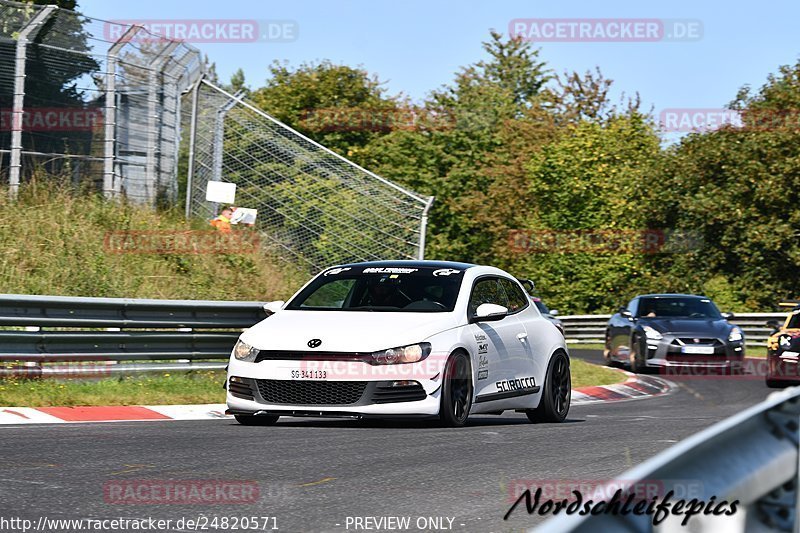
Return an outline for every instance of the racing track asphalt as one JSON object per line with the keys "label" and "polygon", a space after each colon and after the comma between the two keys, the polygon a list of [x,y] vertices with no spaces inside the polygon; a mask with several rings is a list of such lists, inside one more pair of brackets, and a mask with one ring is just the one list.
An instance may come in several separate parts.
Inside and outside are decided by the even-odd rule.
{"label": "racing track asphalt", "polygon": [[[607,480],[690,435],[765,398],[769,392],[761,379],[736,377],[683,379],[672,394],[656,398],[572,407],[567,423],[532,425],[522,414],[508,413],[501,417],[474,417],[467,428],[455,430],[417,423],[300,419],[283,420],[273,427],[245,427],[228,420],[172,422],[125,422],[1,427],[0,432],[0,517],[47,518],[178,518],[253,516],[276,516],[279,531],[366,531],[347,527],[347,517],[410,516],[414,527],[417,517],[454,517],[452,531],[521,531],[542,521],[518,508],[508,521],[501,519],[510,506],[509,485],[514,481]],[[104,483],[122,480],[253,480],[259,484],[260,498],[252,504],[115,504],[104,501]],[[572,350],[572,356],[596,362],[601,358],[597,352]]]}

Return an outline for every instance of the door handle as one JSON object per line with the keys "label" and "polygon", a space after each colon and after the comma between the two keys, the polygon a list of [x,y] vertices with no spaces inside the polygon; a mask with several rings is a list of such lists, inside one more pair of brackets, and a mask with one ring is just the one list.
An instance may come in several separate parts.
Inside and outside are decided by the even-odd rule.
{"label": "door handle", "polygon": [[522,342],[525,342],[527,338],[527,333],[522,332],[522,333],[517,334],[517,339]]}

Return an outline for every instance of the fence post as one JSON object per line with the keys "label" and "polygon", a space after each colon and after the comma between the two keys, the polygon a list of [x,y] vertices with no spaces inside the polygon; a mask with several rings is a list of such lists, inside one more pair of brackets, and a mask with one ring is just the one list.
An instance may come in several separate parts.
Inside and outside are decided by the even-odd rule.
{"label": "fence post", "polygon": [[105,136],[104,140],[103,179],[103,191],[106,198],[114,197],[117,189],[115,182],[115,173],[114,168],[116,137],[116,111],[117,107],[116,96],[116,71],[119,52],[124,45],[129,42],[142,27],[134,25],[127,29],[123,35],[110,47],[107,56],[106,85],[105,96],[104,125]]}
{"label": "fence post", "polygon": [[14,89],[12,111],[12,129],[9,177],[9,195],[14,200],[17,196],[20,181],[22,146],[22,130],[24,118],[24,106],[27,47],[29,40],[34,38],[43,24],[58,7],[54,5],[49,5],[42,8],[25,26],[20,32],[16,43]]}
{"label": "fence post", "polygon": [[423,260],[424,258],[426,242],[426,234],[428,218],[429,211],[433,204],[435,197],[433,196],[429,196],[425,206],[421,217],[420,230],[420,236],[418,258],[419,260]]}
{"label": "fence post", "polygon": [[[213,170],[212,181],[222,181],[224,130],[224,122],[227,114],[244,94],[244,91],[239,90],[234,96],[234,98],[230,99],[218,109],[215,120],[215,124],[213,146]],[[218,215],[216,208],[215,208],[214,216]]]}
{"label": "fence post", "polygon": [[190,123],[190,129],[189,150],[187,176],[186,197],[185,216],[188,221],[191,216],[192,189],[193,185],[195,152],[197,122],[198,110],[199,93],[205,74],[201,73],[196,82],[192,90],[192,105]]}
{"label": "fence post", "polygon": [[145,193],[149,204],[154,208],[155,192],[155,187],[158,181],[156,177],[156,168],[157,158],[160,158],[160,132],[158,132],[160,120],[157,114],[158,108],[158,92],[161,70],[174,50],[179,46],[181,42],[172,41],[161,50],[149,64],[148,87],[148,131],[147,154],[145,172]]}

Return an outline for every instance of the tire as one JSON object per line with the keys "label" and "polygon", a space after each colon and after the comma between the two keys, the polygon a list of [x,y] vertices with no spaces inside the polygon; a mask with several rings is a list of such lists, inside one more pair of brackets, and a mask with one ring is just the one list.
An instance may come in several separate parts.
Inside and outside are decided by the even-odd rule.
{"label": "tire", "polygon": [[562,422],[568,414],[571,400],[571,381],[569,360],[567,355],[560,351],[551,356],[544,384],[544,388],[539,405],[536,409],[527,410],[526,415],[531,422]]}
{"label": "tire", "polygon": [[640,353],[640,339],[638,335],[632,336],[630,359],[631,371],[638,374],[646,373],[647,369]]}
{"label": "tire", "polygon": [[278,420],[280,416],[254,415],[241,415],[237,414],[233,416],[239,424],[247,426],[270,426],[275,424]]}
{"label": "tire", "polygon": [[782,389],[787,387],[788,383],[784,381],[766,378],[765,381],[767,387],[771,388]]}
{"label": "tire", "polygon": [[454,352],[449,358],[445,366],[440,402],[439,421],[441,426],[448,427],[461,427],[465,425],[472,405],[473,395],[473,388],[471,367],[468,355],[463,352]]}

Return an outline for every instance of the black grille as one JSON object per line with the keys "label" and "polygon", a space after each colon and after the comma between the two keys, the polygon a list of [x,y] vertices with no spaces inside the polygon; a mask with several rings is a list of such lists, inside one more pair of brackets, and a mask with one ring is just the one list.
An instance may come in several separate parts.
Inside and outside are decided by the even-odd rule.
{"label": "black grille", "polygon": [[722,344],[718,339],[714,338],[697,338],[699,342],[695,342],[695,338],[690,337],[686,338],[680,338],[673,341],[673,344],[680,345],[680,341],[685,345],[689,346],[696,345],[710,345],[717,346]]}
{"label": "black grille", "polygon": [[[252,400],[254,399],[253,392],[251,386],[249,382],[245,382],[229,381],[228,388],[229,392],[233,395],[242,398]],[[242,379],[241,377],[236,379]]]}
{"label": "black grille", "polygon": [[269,380],[257,380],[258,389],[265,403],[280,404],[309,405],[343,405],[354,404],[360,400],[368,382],[358,381],[309,381]]}
{"label": "black grille", "polygon": [[372,402],[380,404],[383,403],[390,403],[414,401],[424,400],[427,396],[424,389],[421,384],[415,383],[407,385],[395,386],[391,386],[391,382],[379,382],[376,386],[372,394]]}

